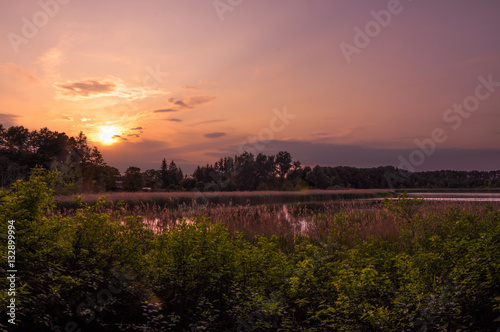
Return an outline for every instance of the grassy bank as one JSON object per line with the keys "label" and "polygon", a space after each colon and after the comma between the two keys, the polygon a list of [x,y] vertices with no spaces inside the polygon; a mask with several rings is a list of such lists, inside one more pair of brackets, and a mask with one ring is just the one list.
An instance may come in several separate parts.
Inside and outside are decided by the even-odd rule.
{"label": "grassy bank", "polygon": [[[0,210],[2,233],[6,233],[7,220],[16,220],[16,263],[21,267],[18,280],[16,328],[21,331],[59,331],[80,329],[84,331],[423,331],[493,331],[499,328],[500,304],[500,206],[489,204],[458,205],[450,203],[438,204],[402,197],[396,201],[388,201],[379,209],[365,209],[349,201],[340,205],[325,205],[323,210],[310,217],[308,227],[297,229],[297,222],[307,211],[281,211],[272,207],[206,206],[200,211],[185,210],[190,220],[177,220],[174,215],[155,215],[153,208],[136,207],[132,212],[119,205],[100,200],[92,206],[81,205],[75,210],[62,214],[53,207],[50,192],[42,174],[34,174],[28,183],[18,182],[10,193],[4,193]],[[4,309],[8,300],[6,278],[2,278],[0,304]],[[143,223],[145,214],[149,214],[146,219],[156,218],[164,227],[152,229],[153,224]],[[4,240],[1,244],[5,262],[6,244]]]}

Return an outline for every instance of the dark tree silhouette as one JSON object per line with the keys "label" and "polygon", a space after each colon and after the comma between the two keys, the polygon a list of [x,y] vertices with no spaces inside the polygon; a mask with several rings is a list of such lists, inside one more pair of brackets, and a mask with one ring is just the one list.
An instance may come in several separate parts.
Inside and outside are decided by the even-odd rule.
{"label": "dark tree silhouette", "polygon": [[144,185],[144,181],[140,168],[131,166],[125,172],[123,185],[125,190],[130,191],[138,191],[142,189]]}

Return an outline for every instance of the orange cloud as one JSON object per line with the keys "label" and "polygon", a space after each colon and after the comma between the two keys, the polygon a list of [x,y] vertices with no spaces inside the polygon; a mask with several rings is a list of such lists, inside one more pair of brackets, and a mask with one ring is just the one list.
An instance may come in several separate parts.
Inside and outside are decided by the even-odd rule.
{"label": "orange cloud", "polygon": [[113,82],[109,81],[99,81],[95,79],[90,79],[79,82],[71,82],[64,84],[56,84],[56,87],[62,91],[59,92],[63,95],[78,97],[89,97],[93,95],[102,95],[111,92],[115,91],[117,86]]}
{"label": "orange cloud", "polygon": [[170,102],[176,106],[183,108],[194,108],[195,106],[208,103],[216,99],[216,97],[212,96],[193,96],[195,97],[190,97],[182,99],[170,98],[169,97],[169,102]]}
{"label": "orange cloud", "polygon": [[61,117],[54,120],[59,121],[73,121],[73,118],[69,116],[65,115],[61,115]]}
{"label": "orange cloud", "polygon": [[152,112],[155,113],[160,113],[175,112],[176,112],[180,110],[172,109],[159,109]]}
{"label": "orange cloud", "polygon": [[221,137],[226,136],[226,133],[222,132],[213,132],[215,133],[210,133],[204,134],[204,137],[209,138],[217,138]]}
{"label": "orange cloud", "polygon": [[145,87],[128,87],[119,79],[103,79],[91,78],[86,80],[69,82],[55,85],[59,97],[72,100],[87,99],[98,97],[116,97],[131,100],[138,99],[142,99],[155,94],[164,94],[166,92]]}

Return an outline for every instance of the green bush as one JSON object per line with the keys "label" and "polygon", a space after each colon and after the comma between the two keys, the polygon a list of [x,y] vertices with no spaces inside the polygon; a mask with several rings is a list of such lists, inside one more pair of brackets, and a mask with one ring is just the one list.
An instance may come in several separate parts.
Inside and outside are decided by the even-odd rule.
{"label": "green bush", "polygon": [[[353,331],[491,331],[499,328],[500,304],[500,212],[491,206],[465,209],[455,206],[436,212],[420,201],[402,196],[397,201],[385,203],[384,218],[395,221],[399,233],[392,236],[361,236],[359,230],[374,218],[369,212],[354,211],[316,216],[317,225],[326,231],[322,236],[289,237],[285,234],[247,239],[241,234],[229,231],[226,225],[200,215],[156,234],[144,224],[140,216],[133,216],[120,206],[101,200],[91,207],[82,204],[78,198],[74,204],[79,207],[70,215],[62,215],[53,210],[50,185],[53,175],[38,169],[33,171],[29,181],[17,181],[10,190],[0,192],[1,233],[7,234],[8,220],[15,220],[18,278],[16,300],[18,331],[62,331],[66,330],[117,331]],[[6,278],[1,278],[0,304],[4,309],[10,297],[5,291],[8,287]],[[2,259],[6,261],[7,241],[1,241]],[[3,322],[2,328],[12,327]]]}
{"label": "green bush", "polygon": [[[133,303],[140,303],[145,292],[138,291],[139,285],[125,284],[117,279],[129,274],[135,275],[142,268],[143,256],[137,249],[152,238],[139,220],[128,217],[122,222],[110,220],[109,215],[98,210],[103,206],[97,205],[93,208],[83,207],[77,211],[75,217],[64,217],[51,213],[52,199],[49,183],[52,176],[37,168],[32,173],[28,182],[19,181],[14,184],[11,191],[4,194],[4,202],[0,207],[2,233],[6,233],[7,220],[15,220],[16,230],[16,265],[18,269],[18,278],[16,300],[19,304],[16,318],[18,330],[55,331],[65,329],[66,324],[73,321],[81,327],[98,330],[119,321],[121,317],[125,318],[125,311],[134,312]],[[124,288],[118,296],[98,298],[100,294],[110,294],[107,290],[114,281],[114,289]],[[8,298],[3,291],[0,300],[3,308]],[[2,240],[2,258],[6,260],[5,244]],[[2,277],[2,291],[7,288]],[[125,275],[116,271],[128,271]],[[80,310],[79,303],[84,303]]]}

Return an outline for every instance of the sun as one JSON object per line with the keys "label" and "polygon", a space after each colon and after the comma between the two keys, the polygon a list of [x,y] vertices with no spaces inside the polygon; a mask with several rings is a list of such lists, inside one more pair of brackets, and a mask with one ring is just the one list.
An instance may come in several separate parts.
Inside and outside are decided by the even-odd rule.
{"label": "sun", "polygon": [[118,129],[116,127],[112,126],[102,126],[98,135],[99,141],[107,146],[116,142],[115,137],[118,133]]}

